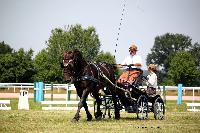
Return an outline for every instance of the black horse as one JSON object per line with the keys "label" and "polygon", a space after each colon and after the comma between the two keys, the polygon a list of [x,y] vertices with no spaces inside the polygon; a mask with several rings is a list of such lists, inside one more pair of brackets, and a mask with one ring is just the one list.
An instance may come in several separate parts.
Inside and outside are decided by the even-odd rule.
{"label": "black horse", "polygon": [[120,116],[119,110],[117,107],[117,102],[115,90],[116,89],[111,83],[111,81],[114,85],[115,81],[115,77],[114,73],[116,68],[112,65],[105,63],[94,63],[86,61],[83,57],[80,51],[76,50],[72,51],[69,51],[64,53],[63,67],[64,69],[64,78],[66,82],[68,82],[72,81],[74,84],[76,88],[77,93],[80,98],[80,102],[78,104],[78,109],[72,121],[78,121],[80,117],[80,110],[83,106],[84,107],[87,115],[87,119],[88,121],[92,120],[92,116],[89,111],[87,105],[86,100],[89,94],[90,94],[96,99],[97,105],[97,113],[95,114],[95,118],[98,119],[102,117],[102,113],[100,109],[101,101],[100,97],[99,96],[99,90],[105,87],[109,88],[109,92],[110,91],[112,95],[115,108],[115,118],[119,120]]}

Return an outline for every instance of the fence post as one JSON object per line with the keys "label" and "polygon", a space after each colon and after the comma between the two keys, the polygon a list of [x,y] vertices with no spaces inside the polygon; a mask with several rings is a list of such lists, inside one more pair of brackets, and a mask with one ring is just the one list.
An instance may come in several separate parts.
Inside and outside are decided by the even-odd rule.
{"label": "fence post", "polygon": [[182,84],[178,84],[178,95],[177,104],[180,105],[182,100]]}
{"label": "fence post", "polygon": [[166,105],[166,93],[165,84],[163,87],[163,96],[164,102]]}
{"label": "fence post", "polygon": [[51,101],[53,101],[53,82],[51,82]]}
{"label": "fence post", "polygon": [[34,92],[34,102],[38,101],[36,99],[36,86],[37,82],[34,82],[34,90],[33,88]]}
{"label": "fence post", "polygon": [[193,90],[193,99],[192,99],[194,103],[195,97],[194,96],[195,94],[194,87]]}
{"label": "fence post", "polygon": [[69,83],[67,92],[68,96],[68,102],[70,100],[71,90],[70,91],[71,83],[70,85]]}

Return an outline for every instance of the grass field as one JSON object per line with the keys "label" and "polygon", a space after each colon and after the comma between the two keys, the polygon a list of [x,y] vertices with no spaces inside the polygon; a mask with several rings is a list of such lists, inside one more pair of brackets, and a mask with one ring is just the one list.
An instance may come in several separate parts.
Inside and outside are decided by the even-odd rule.
{"label": "grass field", "polygon": [[[167,102],[165,120],[154,120],[152,112],[150,115],[148,120],[136,120],[136,114],[127,113],[125,112],[121,112],[121,120],[110,119],[106,119],[98,120],[94,119],[87,123],[85,113],[83,110],[81,113],[81,117],[80,121],[76,123],[72,123],[71,120],[76,112],[72,111],[41,111],[41,105],[37,103],[37,104],[31,100],[29,100],[30,106],[30,111],[21,110],[17,110],[17,99],[14,99],[11,101],[13,110],[9,111],[0,111],[0,132],[4,133],[11,132],[23,133],[32,132],[54,132],[58,133],[63,132],[68,132],[72,133],[76,132],[87,133],[101,133],[107,132],[111,133],[122,132],[142,132],[140,133],[147,132],[165,132],[170,133],[175,132],[186,133],[190,132],[192,133],[196,133],[200,132],[200,112],[196,113],[192,112],[187,112],[185,102],[182,103],[182,105],[176,105],[176,102],[174,101]],[[93,111],[90,112],[93,113]]]}

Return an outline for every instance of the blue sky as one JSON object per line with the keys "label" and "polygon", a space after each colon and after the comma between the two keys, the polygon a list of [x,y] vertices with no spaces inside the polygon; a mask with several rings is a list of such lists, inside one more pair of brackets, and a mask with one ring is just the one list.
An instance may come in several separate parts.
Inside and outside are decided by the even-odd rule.
{"label": "blue sky", "polygon": [[[93,26],[95,27],[99,36],[101,43],[101,50],[111,52],[112,54],[116,54],[117,63],[121,63],[125,56],[128,55],[128,48],[133,41],[138,45],[138,54],[142,56],[144,69],[146,66],[146,57],[154,43],[154,38],[159,35],[162,35],[168,32],[173,33],[179,33],[190,36],[193,40],[193,42],[200,42],[200,0],[0,0],[0,41],[4,41],[12,47],[16,49],[23,48],[27,50],[31,48],[35,51],[34,54],[36,54],[42,49],[46,47],[45,42],[49,39],[52,29],[60,27],[63,28],[68,25],[80,24],[84,27]],[[120,22],[123,24],[120,27],[120,31],[118,30]],[[125,7],[124,15],[122,17],[122,11]],[[115,46],[116,42],[119,46]],[[115,48],[118,52],[114,52]],[[119,40],[117,41],[118,36]]]}

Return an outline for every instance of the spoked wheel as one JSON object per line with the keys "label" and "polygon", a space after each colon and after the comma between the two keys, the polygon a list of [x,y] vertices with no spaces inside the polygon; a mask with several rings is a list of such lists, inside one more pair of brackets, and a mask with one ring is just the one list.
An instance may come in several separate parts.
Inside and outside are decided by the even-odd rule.
{"label": "spoked wheel", "polygon": [[[106,118],[106,117],[110,118],[114,118],[115,117],[114,114],[115,114],[114,109],[114,104],[112,100],[112,97],[110,96],[104,96],[102,99],[101,97],[102,103],[100,106],[100,109],[102,113],[102,118]],[[95,100],[94,105],[94,116],[96,116],[97,112],[97,103]]]}
{"label": "spoked wheel", "polygon": [[114,104],[112,98],[108,99],[107,99],[106,103],[106,107],[108,111],[108,117],[110,118],[114,118],[115,116]]}
{"label": "spoked wheel", "polygon": [[137,103],[137,108],[136,115],[137,113],[137,118],[142,120],[143,119],[147,119],[148,117],[148,101],[146,96],[144,95],[142,95],[138,98]]}
{"label": "spoked wheel", "polygon": [[155,101],[153,107],[154,105],[154,118],[160,120],[164,119],[165,110],[165,106],[163,101],[161,97],[158,97]]}

